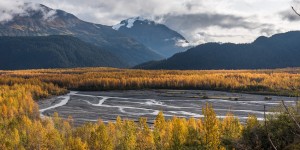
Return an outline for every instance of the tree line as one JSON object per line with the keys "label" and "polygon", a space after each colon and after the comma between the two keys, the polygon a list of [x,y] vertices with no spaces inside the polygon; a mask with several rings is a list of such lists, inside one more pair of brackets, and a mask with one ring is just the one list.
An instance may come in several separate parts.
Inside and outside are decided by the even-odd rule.
{"label": "tree line", "polygon": [[110,68],[78,68],[74,69],[31,70],[19,71],[6,71],[0,72],[5,77],[9,77],[31,79],[56,85],[59,87],[71,90],[123,90],[146,89],[185,89],[208,90],[215,90],[228,91],[243,92],[265,94],[285,95],[286,96],[297,96],[300,91],[300,70],[297,68],[269,70],[222,70],[200,71],[186,71],[150,70],[151,71],[143,70],[119,69]]}

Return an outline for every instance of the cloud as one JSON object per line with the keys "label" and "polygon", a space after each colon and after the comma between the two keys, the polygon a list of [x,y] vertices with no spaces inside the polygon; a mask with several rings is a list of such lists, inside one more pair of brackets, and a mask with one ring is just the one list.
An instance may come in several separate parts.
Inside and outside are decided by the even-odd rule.
{"label": "cloud", "polygon": [[[117,24],[122,20],[133,17],[141,16],[147,19],[152,19],[165,24],[171,28],[179,32],[187,38],[191,43],[216,42],[232,42],[239,43],[250,42],[260,35],[271,35],[280,31],[282,32],[298,29],[297,21],[291,21],[298,19],[289,14],[283,14],[284,11],[291,13],[290,5],[300,10],[299,0],[288,1],[286,0],[242,0],[220,0],[216,1],[198,0],[110,0],[80,0],[17,0],[20,2],[14,2],[14,0],[0,0],[0,10],[5,10],[5,13],[0,13],[0,21],[10,20],[16,14],[24,11],[18,7],[21,2],[30,2],[41,3],[52,8],[64,10],[75,15],[82,20],[107,25],[113,25]],[[44,14],[44,19],[49,21],[55,17],[55,12]]]}
{"label": "cloud", "polygon": [[185,40],[180,39],[176,41],[176,46],[183,47],[183,48],[197,46],[193,43],[189,43],[189,42]]}
{"label": "cloud", "polygon": [[267,26],[264,24],[256,22],[247,21],[247,18],[233,15],[219,14],[204,13],[200,13],[198,14],[190,14],[178,15],[168,14],[163,16],[161,20],[163,20],[161,22],[171,27],[178,28],[186,28],[190,29],[199,28],[206,28],[212,26],[216,26],[227,29],[233,28],[237,28],[255,29],[263,26]]}
{"label": "cloud", "polygon": [[56,10],[48,10],[43,6],[39,4],[35,3],[27,3],[23,2],[15,1],[8,2],[0,1],[0,23],[3,23],[11,21],[15,16],[31,16],[29,15],[33,12],[40,12],[42,15],[42,19],[46,21],[52,21],[56,16]]}
{"label": "cloud", "polygon": [[[201,13],[197,14],[185,14],[181,15],[173,14],[168,14],[161,17],[163,18],[159,18],[160,22],[179,32],[185,36],[189,40],[192,45],[195,45],[208,42],[229,42],[233,39],[241,38],[241,35],[236,35],[234,29],[242,31],[248,30],[249,31],[257,30],[259,32],[265,35],[269,35],[273,33],[273,25],[266,23],[255,22],[251,20],[251,17],[243,17],[235,15],[228,14],[206,13]],[[231,40],[226,40],[219,41],[216,39],[226,39],[226,38]],[[222,33],[227,31],[229,33]],[[240,42],[245,42],[244,40]],[[241,34],[243,33],[238,33]]]}
{"label": "cloud", "polygon": [[298,8],[300,7],[300,0],[292,0],[291,3],[292,6]]}
{"label": "cloud", "polygon": [[291,8],[290,10],[286,10],[286,11],[279,12],[279,14],[282,18],[283,20],[287,20],[291,22],[298,21],[300,21],[300,16],[298,16]]}
{"label": "cloud", "polygon": [[22,14],[24,13],[24,9],[21,7],[23,3],[21,2],[16,2],[12,1],[14,2],[8,1],[0,1],[0,22],[8,21],[12,19],[15,14]]}
{"label": "cloud", "polygon": [[50,21],[54,20],[57,16],[55,15],[57,14],[56,10],[52,10],[48,11],[42,10],[43,14],[43,20]]}
{"label": "cloud", "polygon": [[[290,2],[291,7],[290,7],[287,9],[278,13],[280,17],[284,20],[290,21],[291,22],[300,21],[300,16],[296,14],[299,13],[300,13],[299,10],[300,12],[300,0],[294,0]],[[294,9],[294,10],[291,8],[292,6]]]}

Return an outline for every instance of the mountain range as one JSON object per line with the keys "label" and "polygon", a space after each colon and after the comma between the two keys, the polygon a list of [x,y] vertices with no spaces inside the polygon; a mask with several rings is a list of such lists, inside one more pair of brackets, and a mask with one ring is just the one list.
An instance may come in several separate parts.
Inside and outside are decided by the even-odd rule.
{"label": "mountain range", "polygon": [[106,50],[110,52],[124,62],[124,65],[121,67],[132,66],[148,61],[153,60],[159,60],[163,58],[158,52],[146,46],[142,43],[134,38],[123,33],[115,30],[110,26],[108,26],[86,22],[79,19],[75,16],[62,10],[55,10],[43,5],[39,4],[26,3],[22,6],[26,13],[18,14],[14,15],[13,19],[7,22],[2,22],[0,25],[0,36],[37,36],[60,35],[67,35],[75,37],[85,42],[93,44],[101,49]]}
{"label": "mountain range", "polygon": [[217,43],[206,43],[190,49],[185,52],[175,54],[171,58],[160,61],[153,61],[141,64],[134,68],[151,69],[173,69],[184,70],[227,69],[268,69],[277,68],[296,67],[300,67],[300,41],[299,43],[300,35],[300,31],[292,31],[287,33],[277,34],[270,37],[266,37],[262,36],[258,38],[252,43],[247,44]]}
{"label": "mountain range", "polygon": [[25,12],[14,14],[11,20],[0,22],[0,69],[22,69],[45,68],[86,67],[110,67],[127,68],[150,69],[180,69],[184,70],[213,69],[258,69],[296,67],[300,67],[300,62],[298,59],[300,56],[300,31],[295,31],[278,34],[268,37],[259,37],[254,42],[246,44],[220,43],[208,43],[193,47],[185,47],[190,44],[182,35],[162,24],[140,17],[131,18],[124,20],[113,26],[109,26],[87,22],[80,19],[73,15],[62,10],[55,10],[40,4],[26,3],[21,6]]}

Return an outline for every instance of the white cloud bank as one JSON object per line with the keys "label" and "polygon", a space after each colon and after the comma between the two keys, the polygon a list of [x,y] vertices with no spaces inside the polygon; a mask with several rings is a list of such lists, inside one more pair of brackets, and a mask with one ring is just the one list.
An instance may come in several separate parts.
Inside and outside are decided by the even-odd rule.
{"label": "white cloud bank", "polygon": [[193,44],[199,44],[207,42],[227,42],[242,43],[251,42],[257,37],[261,35],[269,36],[278,33],[293,30],[299,30],[300,19],[294,16],[290,6],[294,5],[296,9],[300,10],[299,0],[247,0],[220,0],[216,1],[200,0],[111,0],[35,0],[23,0],[16,2],[13,0],[0,0],[0,10],[6,10],[0,17],[0,21],[11,19],[14,13],[22,13],[22,9],[18,6],[23,2],[31,2],[40,3],[55,9],[61,9],[71,13],[83,20],[106,25],[114,25],[125,19],[137,16],[141,16],[145,18],[154,20],[167,25],[171,28],[177,31],[187,38]]}

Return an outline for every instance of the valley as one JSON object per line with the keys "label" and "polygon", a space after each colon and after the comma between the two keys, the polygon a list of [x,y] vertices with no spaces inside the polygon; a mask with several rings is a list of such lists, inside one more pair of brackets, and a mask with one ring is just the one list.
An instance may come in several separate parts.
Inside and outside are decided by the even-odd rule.
{"label": "valley", "polygon": [[111,1],[92,0],[84,1],[58,0],[44,1],[30,0],[6,1],[0,0],[0,150],[155,150],[267,150],[276,149],[293,150],[300,149],[300,46],[299,15],[300,1],[296,0],[292,2],[282,1],[271,2],[267,1],[183,1],[177,0],[161,1],[153,0],[129,2],[125,0]]}
{"label": "valley", "polygon": [[[78,149],[99,149],[97,143],[107,141],[103,146],[109,146],[113,149],[117,149],[127,142],[128,136],[133,139],[133,146],[147,144],[154,149],[159,142],[153,142],[161,137],[167,138],[165,149],[176,149],[173,137],[181,136],[184,142],[181,146],[190,149],[195,146],[199,147],[207,143],[193,143],[189,145],[189,140],[201,142],[208,136],[219,135],[211,141],[217,141],[219,145],[226,147],[233,144],[220,144],[225,141],[224,137],[228,135],[232,136],[229,140],[243,149],[265,139],[269,132],[275,135],[271,138],[278,139],[282,137],[296,138],[293,133],[297,132],[296,124],[281,104],[282,99],[287,107],[289,113],[297,115],[300,106],[295,104],[299,93],[300,81],[300,68],[294,68],[267,70],[213,70],[191,71],[167,70],[142,70],[107,68],[74,68],[70,69],[47,69],[0,71],[0,108],[1,112],[0,119],[0,139],[0,148],[13,147],[17,138],[17,146],[26,149],[35,149],[41,145],[45,148],[58,149],[64,147],[83,146]],[[18,141],[22,139],[29,140],[28,144]],[[266,106],[266,121],[264,117],[264,106]],[[252,134],[256,135],[257,140],[253,141]],[[52,144],[53,141],[62,141],[57,144]],[[269,142],[263,144],[270,147]],[[145,137],[150,141],[144,142]],[[97,138],[96,142],[92,142]]]}
{"label": "valley", "polygon": [[154,120],[160,111],[163,111],[164,115],[167,119],[171,119],[174,116],[188,118],[192,117],[197,118],[203,118],[202,107],[207,103],[212,104],[216,113],[218,118],[223,119],[229,111],[239,118],[241,122],[245,122],[247,119],[249,114],[257,116],[260,121],[264,120],[264,104],[267,109],[266,115],[272,113],[272,110],[281,105],[281,100],[284,100],[286,104],[290,106],[295,105],[296,98],[292,97],[255,95],[251,94],[232,93],[213,91],[189,90],[130,90],[128,91],[100,91],[94,92],[72,91],[66,95],[52,98],[38,102],[40,109],[41,116],[52,116],[54,112],[58,112],[61,117],[67,119],[70,115],[74,120],[75,125],[81,125],[87,122],[97,122],[98,118],[106,122],[110,121],[115,122],[117,116],[137,121],[141,117],[148,117],[148,124],[153,124]]}

